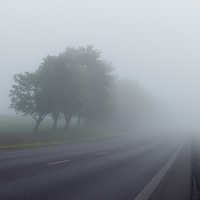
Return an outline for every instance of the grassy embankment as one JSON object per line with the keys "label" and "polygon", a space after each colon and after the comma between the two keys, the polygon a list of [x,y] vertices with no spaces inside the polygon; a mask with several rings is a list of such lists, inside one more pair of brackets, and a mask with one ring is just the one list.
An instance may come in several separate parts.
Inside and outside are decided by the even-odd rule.
{"label": "grassy embankment", "polygon": [[115,136],[124,134],[122,133],[117,133],[113,131],[113,127],[110,126],[106,127],[94,126],[86,128],[84,125],[80,126],[78,130],[76,129],[75,122],[73,122],[69,129],[68,133],[63,132],[62,129],[64,125],[64,120],[59,120],[58,125],[56,132],[52,132],[51,129],[53,122],[50,118],[45,119],[40,126],[39,131],[35,134],[32,133],[33,127],[34,129],[35,122],[32,118],[28,117],[24,117],[7,115],[0,115],[0,149],[23,148],[27,147],[40,146],[56,144],[71,143],[98,139]]}

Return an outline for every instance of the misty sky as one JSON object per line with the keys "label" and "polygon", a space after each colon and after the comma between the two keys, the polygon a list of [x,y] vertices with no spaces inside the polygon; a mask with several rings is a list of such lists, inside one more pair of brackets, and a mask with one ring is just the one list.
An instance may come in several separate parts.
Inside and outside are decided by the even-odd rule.
{"label": "misty sky", "polygon": [[1,27],[0,36],[0,59],[1,81],[0,87],[1,95],[0,114],[9,113],[14,113],[7,110],[10,103],[8,96],[10,88],[13,83],[13,75],[17,73],[22,73],[26,71],[34,72],[43,60],[41,59],[49,55],[57,55],[65,50],[66,46],[82,46],[93,45],[95,49],[102,50],[102,58],[112,61],[116,67],[115,73],[121,78],[138,79],[139,83],[154,97],[168,106],[174,108],[176,114],[184,117],[197,125],[200,120],[200,60],[199,56],[200,50],[200,0],[106,0],[16,0],[0,0],[0,21]]}

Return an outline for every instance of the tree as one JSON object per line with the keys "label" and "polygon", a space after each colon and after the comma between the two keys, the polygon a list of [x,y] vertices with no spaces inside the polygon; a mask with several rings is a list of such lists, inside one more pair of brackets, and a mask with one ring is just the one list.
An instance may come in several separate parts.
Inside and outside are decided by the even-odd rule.
{"label": "tree", "polygon": [[68,47],[65,52],[62,53],[57,56],[47,56],[34,74],[26,72],[25,75],[20,74],[14,76],[14,79],[17,84],[13,86],[13,89],[10,94],[11,100],[11,104],[10,108],[14,108],[18,114],[20,112],[24,115],[30,115],[37,121],[34,131],[35,133],[38,129],[39,125],[46,115],[49,115],[53,118],[54,122],[52,130],[55,130],[59,116],[63,116],[66,121],[64,129],[67,132],[72,118],[78,118],[77,126],[79,126],[81,118],[87,123],[99,123],[107,120],[111,118],[113,109],[113,105],[112,98],[110,98],[110,86],[113,81],[114,77],[111,73],[113,70],[112,64],[100,59],[101,52],[97,50],[93,50],[92,46],[85,47],[79,47],[79,49],[72,47]]}
{"label": "tree", "polygon": [[43,82],[43,86],[48,93],[49,95],[49,101],[51,101],[51,109],[50,115],[54,121],[52,128],[53,131],[55,131],[57,124],[58,119],[63,109],[63,106],[66,102],[66,95],[68,83],[69,76],[67,67],[65,65],[59,57],[60,56],[48,56],[43,60],[45,61],[41,64],[36,72],[39,78]]}
{"label": "tree", "polygon": [[70,122],[72,118],[78,116],[78,114],[80,114],[85,103],[87,98],[87,89],[86,91],[87,86],[86,79],[84,71],[80,69],[75,67],[71,67],[69,71],[70,75],[69,81],[68,88],[65,98],[66,100],[63,105],[63,109],[62,112],[66,122],[64,129],[67,133],[69,126]]}
{"label": "tree", "polygon": [[139,85],[137,81],[129,80],[119,80],[114,83],[116,100],[115,98],[117,110],[116,112],[116,116],[114,120],[115,127],[121,131],[127,131],[131,130],[138,125],[141,120],[142,120],[153,111],[154,107],[154,104],[152,99],[146,92],[143,87]]}
{"label": "tree", "polygon": [[[101,52],[97,50],[93,50],[93,46],[87,46],[86,48],[80,47],[76,52],[76,56],[73,57],[76,58],[74,63],[80,67],[78,68],[84,69],[86,76],[87,86],[84,90],[88,97],[83,102],[82,106],[78,114],[78,124],[81,117],[87,123],[92,123],[96,124],[108,120],[113,117],[114,104],[110,95],[110,86],[114,79],[114,76],[111,74],[114,69],[112,63],[108,63],[108,62],[100,59]],[[70,51],[68,48],[66,52]]]}
{"label": "tree", "polygon": [[[61,111],[63,116],[66,121],[65,125],[64,130],[67,131],[71,120],[74,117],[78,118],[77,126],[79,126],[81,118],[86,122],[91,123],[98,123],[103,120],[106,121],[111,115],[113,108],[111,101],[109,90],[110,85],[114,78],[111,74],[113,68],[111,64],[105,61],[100,60],[100,52],[97,50],[93,50],[92,46],[88,46],[87,48],[81,47],[77,49],[73,47],[68,47],[65,52],[56,57],[47,57],[44,62],[40,67],[40,71],[44,71],[46,78],[42,78],[43,81],[48,81],[44,84],[49,85],[57,85],[55,91],[49,87],[53,95],[59,96],[58,105],[60,105]],[[57,75],[60,74],[64,77],[59,76],[59,81]],[[61,92],[60,88],[64,88],[61,90],[65,92]],[[57,84],[61,81],[61,85]],[[56,105],[56,110],[58,107]]]}
{"label": "tree", "polygon": [[59,56],[47,56],[42,63],[37,71],[37,73],[45,86],[46,89],[50,95],[50,98],[52,102],[51,115],[54,121],[53,125],[52,130],[55,130],[58,118],[61,113],[66,122],[64,129],[67,132],[72,117],[77,116],[77,113],[80,113],[81,108],[86,98],[86,76],[85,70],[81,68],[76,64],[77,60],[75,57],[77,50],[73,48],[68,48],[68,52],[64,54],[60,54]]}
{"label": "tree", "polygon": [[14,75],[14,80],[17,84],[12,86],[13,90],[10,90],[11,103],[9,108],[13,108],[16,112],[17,114],[22,112],[22,116],[26,116],[28,115],[32,117],[36,122],[36,124],[33,132],[36,133],[40,124],[48,113],[50,112],[50,103],[48,93],[43,89],[41,79],[40,81],[36,73],[33,73],[25,72],[25,74],[20,74]]}

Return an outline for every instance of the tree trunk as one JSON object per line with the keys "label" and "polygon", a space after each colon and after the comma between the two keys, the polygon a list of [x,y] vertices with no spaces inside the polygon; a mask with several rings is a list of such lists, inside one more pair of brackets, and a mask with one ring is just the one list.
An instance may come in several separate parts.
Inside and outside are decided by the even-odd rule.
{"label": "tree trunk", "polygon": [[64,131],[67,132],[69,128],[70,123],[72,116],[72,114],[67,114],[69,115],[65,114],[65,118],[66,122],[64,127]]}
{"label": "tree trunk", "polygon": [[36,123],[33,133],[36,133],[38,130],[40,124],[42,120],[42,118],[40,116]]}
{"label": "tree trunk", "polygon": [[57,124],[58,118],[55,118],[54,121],[52,128],[52,131],[56,131],[55,130],[57,126]]}
{"label": "tree trunk", "polygon": [[54,112],[52,112],[53,120],[53,125],[51,129],[53,131],[57,130],[56,129],[57,124],[59,115],[60,115],[60,112],[58,111]]}
{"label": "tree trunk", "polygon": [[78,129],[80,125],[81,121],[81,116],[79,116],[77,122],[76,128]]}
{"label": "tree trunk", "polygon": [[56,114],[53,114],[53,118],[54,122],[52,127],[52,131],[56,131],[55,130],[57,126],[58,116],[59,118],[60,113],[60,112]]}
{"label": "tree trunk", "polygon": [[45,118],[46,114],[40,114],[37,120],[36,119],[36,123],[33,133],[36,133],[38,130],[40,124],[43,120]]}

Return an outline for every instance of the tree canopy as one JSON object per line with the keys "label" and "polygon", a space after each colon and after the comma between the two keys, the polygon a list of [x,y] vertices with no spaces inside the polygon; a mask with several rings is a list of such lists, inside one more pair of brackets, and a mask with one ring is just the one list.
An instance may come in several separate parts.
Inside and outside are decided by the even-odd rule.
{"label": "tree canopy", "polygon": [[28,115],[34,118],[36,122],[36,125],[34,131],[35,132],[37,131],[39,126],[41,122],[49,112],[51,106],[50,103],[49,98],[49,94],[43,89],[43,85],[41,81],[36,73],[33,73],[25,72],[25,74],[20,74],[14,75],[14,81],[18,84],[11,86],[14,88],[10,92],[11,101],[10,108],[14,108],[17,114],[18,113],[22,113],[23,117]]}
{"label": "tree canopy", "polygon": [[16,113],[20,113],[24,116],[28,115],[34,118],[36,122],[34,132],[36,132],[41,122],[47,115],[51,116],[54,122],[52,127],[52,131],[56,129],[58,119],[62,117],[66,122],[64,127],[64,131],[67,132],[72,118],[78,119],[77,126],[78,127],[81,121],[86,124],[101,124],[111,120],[119,130],[126,131],[137,124],[147,113],[150,113],[153,108],[153,101],[140,85],[136,81],[126,80],[115,80],[116,77],[113,74],[114,69],[112,63],[101,59],[101,52],[97,50],[94,50],[92,46],[87,46],[86,48],[82,47],[77,48],[71,47],[67,47],[65,51],[56,56],[47,56],[38,68],[34,73],[25,72],[25,74],[20,74],[14,75],[14,80],[16,84],[12,86],[13,88],[10,92],[11,101],[10,108],[14,109]]}
{"label": "tree canopy", "polygon": [[61,114],[66,121],[64,130],[67,131],[71,120],[73,117],[82,118],[84,122],[93,123],[98,123],[101,121],[106,120],[112,116],[112,107],[113,103],[111,101],[109,90],[110,85],[114,79],[114,77],[111,73],[113,70],[112,64],[100,59],[101,52],[97,50],[93,50],[92,46],[85,47],[79,47],[79,49],[72,47],[68,47],[65,52],[62,53],[57,56],[47,56],[37,70],[33,73],[26,72],[25,75],[20,74],[13,76],[16,83],[10,93],[11,101],[10,108],[14,108],[17,113],[22,113],[22,115],[31,115],[37,122],[34,132],[36,132],[40,123],[46,115],[52,116],[54,123],[52,129],[55,130],[58,118]]}

